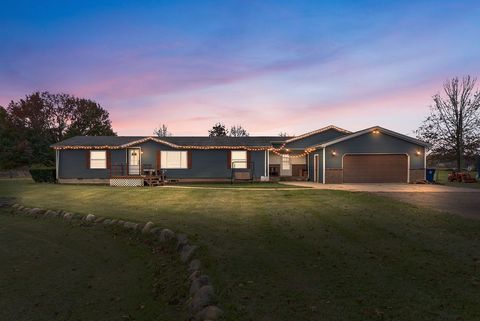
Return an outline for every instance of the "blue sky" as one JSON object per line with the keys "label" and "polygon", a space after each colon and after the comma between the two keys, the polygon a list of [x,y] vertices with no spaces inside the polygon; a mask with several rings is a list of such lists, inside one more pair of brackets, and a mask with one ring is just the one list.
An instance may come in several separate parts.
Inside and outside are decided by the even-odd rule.
{"label": "blue sky", "polygon": [[61,2],[13,1],[2,4],[0,15],[0,104],[6,106],[10,100],[16,100],[33,91],[65,92],[96,100],[110,111],[114,129],[124,135],[149,135],[158,124],[166,123],[175,135],[204,135],[213,123],[220,121],[228,125],[242,124],[253,134],[276,134],[281,131],[298,134],[332,124],[352,130],[356,130],[378,124],[409,135],[427,114],[432,94],[441,90],[442,83],[448,78],[470,74],[477,77],[480,73],[480,1],[311,1],[76,1]]}

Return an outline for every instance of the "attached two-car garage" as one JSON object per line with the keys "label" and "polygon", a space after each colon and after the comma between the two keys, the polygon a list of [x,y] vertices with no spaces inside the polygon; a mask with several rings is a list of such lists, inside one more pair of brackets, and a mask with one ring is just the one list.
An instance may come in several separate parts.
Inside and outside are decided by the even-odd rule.
{"label": "attached two-car garage", "polygon": [[345,154],[343,158],[343,183],[404,183],[408,182],[408,156],[405,154]]}

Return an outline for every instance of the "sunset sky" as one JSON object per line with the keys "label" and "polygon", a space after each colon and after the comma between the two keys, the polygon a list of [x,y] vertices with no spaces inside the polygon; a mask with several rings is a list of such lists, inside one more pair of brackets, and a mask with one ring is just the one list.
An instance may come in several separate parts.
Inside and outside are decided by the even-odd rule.
{"label": "sunset sky", "polygon": [[480,1],[392,1],[388,5],[381,1],[91,1],[67,1],[20,1],[2,2],[0,13],[0,105],[6,106],[12,100],[17,100],[34,91],[63,92],[95,100],[110,112],[114,130],[121,135],[150,135],[159,124],[166,123],[174,135],[205,135],[213,123],[241,124],[253,135],[300,134],[332,124],[351,130],[359,130],[376,124],[410,135],[427,113],[432,94],[438,92],[446,78],[468,74],[480,77]]}

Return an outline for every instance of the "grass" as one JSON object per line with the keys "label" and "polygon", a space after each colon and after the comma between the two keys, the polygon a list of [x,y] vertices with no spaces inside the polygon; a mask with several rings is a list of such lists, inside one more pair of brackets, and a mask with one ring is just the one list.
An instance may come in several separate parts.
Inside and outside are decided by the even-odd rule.
{"label": "grass", "polygon": [[[448,180],[448,174],[452,172],[449,170],[437,170],[435,174],[435,178],[436,182],[445,185],[454,187],[473,188],[480,189],[480,180],[476,183],[470,183],[450,182]],[[470,173],[472,177],[476,177],[477,173],[475,172],[470,172]]]}
{"label": "grass", "polygon": [[239,190],[137,188],[113,188],[102,186],[75,186],[36,184],[25,181],[0,181],[0,195],[17,197],[24,205],[67,210],[142,221],[150,220],[188,234],[201,248],[200,253],[219,296],[220,304],[227,314],[227,320],[281,321],[285,320],[480,320],[480,308],[478,304],[480,259],[480,222],[432,211],[370,194],[308,189],[288,190]]}
{"label": "grass", "polygon": [[291,185],[287,185],[275,182],[257,182],[253,183],[245,182],[238,182],[233,184],[229,183],[180,183],[176,186],[192,187],[213,188],[239,188],[243,189],[247,188],[254,189],[286,189],[299,188],[301,189],[308,188],[310,187],[295,186]]}
{"label": "grass", "polygon": [[0,288],[3,296],[0,302],[0,320],[181,320],[185,319],[183,300],[188,290],[184,287],[184,276],[181,265],[167,253],[152,255],[150,247],[121,233],[114,233],[101,227],[80,227],[78,223],[68,223],[51,219],[45,220],[19,216],[13,216],[0,209]]}

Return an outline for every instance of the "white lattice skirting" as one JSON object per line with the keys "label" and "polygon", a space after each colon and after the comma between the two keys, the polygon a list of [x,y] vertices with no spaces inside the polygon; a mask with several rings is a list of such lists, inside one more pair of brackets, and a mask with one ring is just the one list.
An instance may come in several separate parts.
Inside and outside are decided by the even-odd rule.
{"label": "white lattice skirting", "polygon": [[114,178],[110,179],[110,186],[121,187],[128,187],[143,186],[143,179],[139,178]]}

